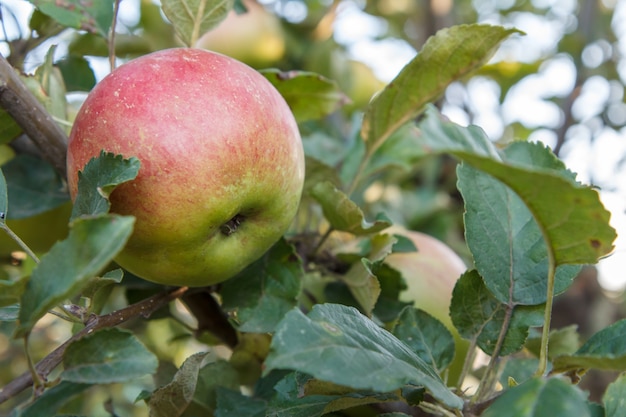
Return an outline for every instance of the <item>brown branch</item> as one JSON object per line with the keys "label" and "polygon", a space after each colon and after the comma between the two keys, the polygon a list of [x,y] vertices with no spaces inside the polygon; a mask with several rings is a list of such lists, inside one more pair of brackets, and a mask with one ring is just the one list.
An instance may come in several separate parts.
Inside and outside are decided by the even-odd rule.
{"label": "brown branch", "polygon": [[[53,369],[57,367],[62,361],[63,355],[67,347],[75,341],[100,329],[115,327],[131,319],[139,316],[147,318],[153,313],[173,300],[181,297],[188,291],[188,287],[182,287],[171,290],[162,292],[151,297],[124,308],[102,316],[93,315],[89,317],[84,328],[62,344],[35,365],[36,372],[45,379]],[[29,387],[33,384],[32,376],[30,372],[25,372],[5,386],[0,392],[0,405]]]}
{"label": "brown branch", "polygon": [[4,108],[42,152],[43,158],[50,162],[62,177],[66,179],[66,163],[67,135],[58,125],[40,102],[31,94],[14,69],[3,56],[0,56],[0,107]]}
{"label": "brown branch", "polygon": [[225,314],[209,290],[205,291],[188,293],[183,296],[182,300],[198,321],[197,333],[207,331],[218,338],[225,344],[233,349],[238,343],[238,335]]}

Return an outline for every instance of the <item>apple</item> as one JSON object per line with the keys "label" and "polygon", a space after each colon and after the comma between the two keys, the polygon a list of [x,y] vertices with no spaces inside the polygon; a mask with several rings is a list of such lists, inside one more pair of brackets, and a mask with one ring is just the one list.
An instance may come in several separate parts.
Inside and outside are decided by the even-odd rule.
{"label": "apple", "polygon": [[402,235],[411,240],[418,250],[414,252],[392,253],[384,260],[387,264],[401,273],[407,285],[407,289],[400,293],[401,301],[413,302],[415,306],[427,312],[441,321],[449,328],[453,328],[449,313],[450,304],[454,287],[458,279],[467,269],[465,263],[451,248],[441,241],[425,233],[395,227],[386,232]]}
{"label": "apple", "polygon": [[78,173],[90,159],[100,154],[101,150],[140,159],[141,167],[136,179],[118,186],[110,196],[112,212],[136,217],[135,229],[126,246],[116,259],[120,266],[146,280],[169,285],[204,286],[215,284],[228,279],[262,256],[288,229],[297,211],[304,181],[304,153],[297,124],[286,102],[274,87],[259,73],[241,62],[217,53],[193,48],[172,48],[143,56],[120,66],[96,85],[78,112],[69,138],[67,159],[68,183],[72,199],[77,195]]}
{"label": "apple", "polygon": [[455,340],[455,356],[448,372],[448,381],[455,385],[462,371],[469,345],[468,341],[462,339],[453,325],[449,313],[453,289],[461,275],[467,270],[465,263],[450,247],[443,242],[427,234],[394,226],[384,232],[401,235],[411,240],[418,250],[414,252],[392,253],[384,259],[387,264],[401,273],[408,288],[400,293],[400,300],[413,303],[415,307],[425,311],[442,322],[451,332]]}

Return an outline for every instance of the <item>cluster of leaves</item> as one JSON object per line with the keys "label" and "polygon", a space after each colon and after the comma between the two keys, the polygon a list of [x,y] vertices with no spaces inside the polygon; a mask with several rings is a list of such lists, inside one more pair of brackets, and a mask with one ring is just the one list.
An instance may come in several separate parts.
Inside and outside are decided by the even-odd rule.
{"label": "cluster of leaves", "polygon": [[[53,415],[72,398],[97,385],[123,383],[154,374],[156,383],[138,396],[155,416],[215,415],[226,416],[416,415],[600,416],[617,415],[626,387],[623,376],[609,386],[602,405],[588,402],[583,392],[572,383],[588,368],[626,370],[626,344],[621,342],[626,322],[621,321],[600,331],[583,345],[561,351],[549,349],[575,332],[574,328],[549,333],[553,296],[568,289],[583,264],[594,263],[611,251],[615,233],[595,190],[577,182],[573,173],[544,145],[519,141],[497,148],[477,126],[463,127],[445,120],[432,104],[451,83],[475,72],[490,58],[501,42],[518,31],[490,25],[463,25],[441,30],[426,43],[417,56],[373,99],[355,124],[353,138],[332,155],[316,146],[314,133],[305,137],[307,164],[305,191],[294,229],[262,258],[209,294],[206,288],[194,294],[216,295],[229,321],[209,317],[237,334],[229,356],[195,351],[174,371],[166,355],[156,355],[139,323],[122,330],[113,327],[139,316],[147,316],[190,289],[174,290],[142,285],[151,297],[104,315],[103,310],[114,305],[115,289],[125,288],[127,297],[137,296],[132,287],[141,282],[110,265],[132,232],[134,218],[109,213],[108,196],[116,185],[135,178],[141,161],[104,153],[90,162],[82,173],[67,235],[40,258],[15,236],[34,262],[25,261],[21,268],[11,267],[0,284],[0,318],[15,338],[24,338],[27,357],[36,325],[51,312],[76,325],[67,341],[36,365],[30,363],[30,372],[10,382],[0,394],[3,401],[32,383],[34,396],[16,407],[11,416]],[[426,158],[446,154],[458,160],[457,187],[463,198],[465,237],[474,264],[456,283],[449,310],[454,332],[470,342],[463,372],[451,379],[452,357],[463,353],[458,339],[430,314],[398,299],[404,278],[383,263],[390,253],[415,250],[386,230],[392,223],[383,213],[368,221],[371,210],[363,203],[362,190],[389,171],[409,167]],[[0,176],[0,227],[13,234],[5,218],[27,218],[67,201],[59,193],[64,181],[43,161],[25,163],[21,154],[2,168],[7,180]],[[310,72],[266,70],[264,74],[286,98],[303,130],[312,129],[309,123],[335,112],[345,99],[333,82]],[[114,20],[113,3],[33,2],[38,8],[37,16],[106,40]],[[190,44],[224,16],[234,3],[226,1],[171,1],[163,1],[163,10],[183,43]],[[51,56],[33,79],[48,111],[66,108],[65,91],[57,92],[48,81],[64,67],[57,85],[66,88],[76,67],[53,64]],[[179,324],[176,338],[220,345],[227,339],[187,304],[199,323],[195,333],[181,326],[179,314],[172,310],[152,315],[151,323],[163,317]],[[359,255],[338,257],[329,235],[340,232],[359,242]],[[492,359],[476,373],[471,367],[477,348]],[[13,140],[21,128],[3,113],[8,128],[0,133]],[[469,396],[462,389],[471,373],[478,379],[476,392]],[[322,291],[312,291],[311,282],[323,284]],[[61,362],[63,371],[52,373]]]}

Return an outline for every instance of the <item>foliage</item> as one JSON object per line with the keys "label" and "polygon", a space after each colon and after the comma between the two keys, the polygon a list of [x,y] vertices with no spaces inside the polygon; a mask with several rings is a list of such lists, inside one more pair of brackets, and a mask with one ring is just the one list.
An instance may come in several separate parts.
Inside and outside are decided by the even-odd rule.
{"label": "foliage", "polygon": [[[550,332],[554,297],[572,286],[584,264],[593,264],[611,252],[616,235],[595,188],[581,183],[549,147],[530,141],[493,142],[478,125],[465,127],[446,120],[437,106],[451,84],[468,82],[477,75],[496,77],[503,71],[497,62],[485,66],[505,40],[522,36],[519,30],[484,24],[456,24],[434,32],[404,69],[366,104],[350,104],[342,71],[317,69],[310,62],[329,42],[318,39],[340,3],[311,2],[306,19],[298,23],[280,16],[293,51],[263,73],[285,97],[299,123],[307,156],[306,184],[299,212],[290,231],[265,255],[229,281],[211,288],[166,288],[148,283],[117,268],[113,260],[132,232],[134,218],[111,213],[108,198],[118,184],[135,179],[141,160],[104,153],[90,161],[82,172],[67,237],[43,253],[35,253],[11,229],[7,218],[28,219],[68,201],[64,176],[45,160],[45,146],[30,156],[20,144],[42,126],[19,123],[10,116],[18,104],[1,101],[0,144],[10,144],[20,154],[2,166],[0,178],[0,226],[24,249],[3,262],[0,278],[0,329],[11,341],[2,363],[0,400],[14,416],[75,415],[226,416],[474,415],[497,416],[617,415],[623,404],[625,380],[622,375],[608,386],[600,404],[592,403],[576,384],[589,369],[625,371],[624,320],[605,327],[579,346],[579,337],[572,328]],[[223,20],[232,8],[245,13],[245,1],[162,1],[164,21],[154,3],[142,0],[137,27],[116,28],[119,2],[31,1],[37,8],[30,21],[35,37],[10,42],[9,61],[20,71],[28,53],[63,30],[70,32],[69,54],[53,63],[53,48],[32,77],[22,76],[29,90],[44,106],[38,121],[71,125],[72,106],[67,93],[89,90],[96,81],[90,58],[109,54],[112,62],[171,46],[195,45],[198,38]],[[456,282],[449,311],[452,327],[438,321],[433,313],[399,299],[408,280],[383,262],[390,253],[420,251],[389,230],[391,224],[411,228],[426,221],[462,254],[471,267]],[[438,208],[433,201],[443,193],[463,201]],[[0,73],[0,94],[12,88],[4,69]],[[479,349],[489,360],[476,370],[473,359]],[[384,15],[381,2],[368,2],[368,11]],[[533,72],[538,66],[524,65],[514,76]],[[386,16],[393,29],[399,16]],[[331,53],[324,55],[328,65],[335,64]],[[337,45],[330,45],[337,54],[346,53]],[[6,361],[19,356],[12,367]]]}

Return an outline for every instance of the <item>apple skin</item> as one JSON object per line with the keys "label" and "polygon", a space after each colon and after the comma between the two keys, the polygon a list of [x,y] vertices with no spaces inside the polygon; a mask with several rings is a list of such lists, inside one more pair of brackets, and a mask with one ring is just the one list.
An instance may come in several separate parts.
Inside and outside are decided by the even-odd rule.
{"label": "apple skin", "polygon": [[116,260],[125,269],[147,280],[168,285],[207,286],[227,280],[264,254],[288,230],[299,204],[304,178],[304,154],[298,127],[291,111],[279,92],[259,73],[239,61],[210,51],[191,48],[175,48],[160,51],[138,58],[119,67],[101,81],[88,96],[78,113],[69,138],[67,160],[68,182],[72,198],[76,197],[78,173],[92,157],[99,155],[101,150],[140,159],[141,167],[135,179],[116,188],[110,196],[112,212],[137,217],[133,234]]}
{"label": "apple skin", "polygon": [[470,342],[461,338],[458,332],[452,323],[449,312],[453,289],[461,275],[467,270],[465,263],[451,248],[441,241],[427,234],[394,226],[384,232],[401,235],[410,239],[417,248],[417,252],[393,253],[386,257],[384,262],[401,273],[408,288],[400,293],[400,300],[413,303],[415,307],[425,311],[442,322],[452,334],[455,340],[455,356],[448,370],[447,381],[453,386],[457,384],[463,368]]}
{"label": "apple skin", "polygon": [[403,236],[411,240],[417,248],[417,252],[392,253],[384,260],[387,264],[401,273],[408,287],[400,295],[400,299],[407,302],[412,301],[416,307],[427,312],[441,321],[449,328],[453,328],[449,313],[450,304],[454,287],[458,279],[467,269],[465,263],[449,246],[437,239],[425,233],[398,228],[394,228],[389,231]]}

